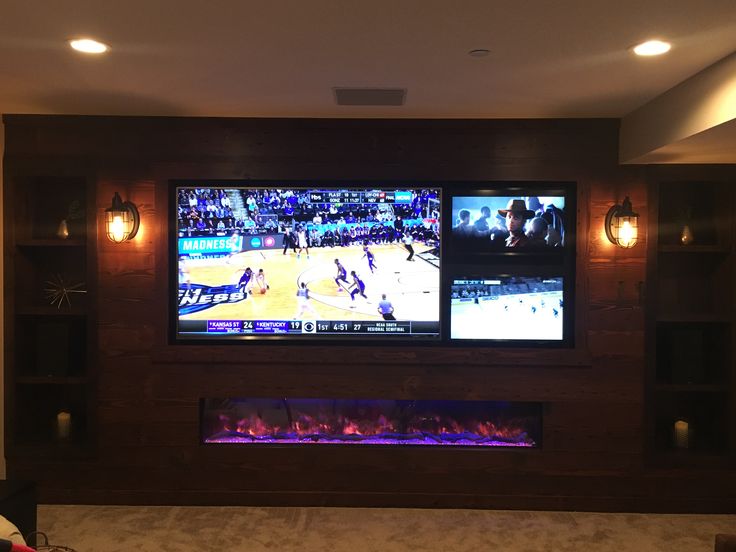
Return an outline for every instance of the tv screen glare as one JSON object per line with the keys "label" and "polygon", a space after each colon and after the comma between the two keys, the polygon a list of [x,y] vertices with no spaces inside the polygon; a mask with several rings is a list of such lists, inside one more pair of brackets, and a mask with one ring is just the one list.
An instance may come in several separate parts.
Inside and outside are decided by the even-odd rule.
{"label": "tv screen glare", "polygon": [[466,279],[453,279],[451,287],[450,332],[452,340],[490,340],[528,342],[533,341],[562,342],[564,338],[564,322],[563,277],[502,276],[497,277]]}
{"label": "tv screen glare", "polygon": [[175,183],[173,263],[178,266],[175,330],[176,340],[233,340],[247,338],[315,340],[321,338],[440,339],[440,189],[428,187],[404,187],[306,186],[282,183],[204,186],[200,183]]}
{"label": "tv screen glare", "polygon": [[567,246],[568,222],[566,214],[566,199],[563,194],[551,195],[459,195],[452,198],[452,244],[474,252],[502,251],[524,253],[529,253],[561,251]]}

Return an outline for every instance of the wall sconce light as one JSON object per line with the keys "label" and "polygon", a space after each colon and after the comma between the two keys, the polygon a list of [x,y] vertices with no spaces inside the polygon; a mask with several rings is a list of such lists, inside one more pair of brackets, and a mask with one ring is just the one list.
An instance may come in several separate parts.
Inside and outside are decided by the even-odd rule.
{"label": "wall sconce light", "polygon": [[115,243],[119,243],[134,238],[138,231],[140,223],[140,216],[137,207],[132,203],[128,201],[123,202],[119,195],[116,191],[111,206],[105,210],[105,228],[106,234],[109,240]]}
{"label": "wall sconce light", "polygon": [[627,195],[621,205],[615,205],[610,208],[605,218],[605,229],[608,239],[615,245],[625,248],[632,248],[637,243],[638,233],[638,213],[633,212],[631,201]]}

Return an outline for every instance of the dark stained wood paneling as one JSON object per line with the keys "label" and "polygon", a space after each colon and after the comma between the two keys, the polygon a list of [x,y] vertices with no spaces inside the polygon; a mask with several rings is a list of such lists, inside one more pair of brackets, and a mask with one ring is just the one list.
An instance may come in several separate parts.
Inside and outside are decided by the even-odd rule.
{"label": "dark stained wood paneling", "polygon": [[[91,117],[6,116],[6,184],[23,175],[87,176],[96,180],[97,236],[102,236],[101,216],[116,189],[140,206],[143,221],[141,238],[118,246],[99,238],[96,243],[97,390],[95,452],[85,459],[9,458],[8,474],[37,480],[42,500],[75,503],[283,504],[393,506],[699,511],[736,509],[736,482],[731,471],[705,475],[644,471],[644,399],[647,178],[642,168],[617,166],[618,120],[461,121],[205,119]],[[572,180],[578,182],[578,217],[575,350],[496,349],[437,346],[286,346],[278,344],[234,346],[173,346],[167,340],[167,180],[176,178],[238,179]],[[541,451],[482,451],[365,447],[258,447],[204,446],[199,443],[199,401],[200,397],[272,396],[519,400],[543,402],[544,437]],[[604,237],[602,223],[609,206],[629,195],[640,215],[640,245],[630,250],[615,249]],[[698,169],[671,167],[665,176],[692,176]],[[736,174],[732,169],[714,168],[721,174]],[[360,359],[346,368],[343,358]]]}

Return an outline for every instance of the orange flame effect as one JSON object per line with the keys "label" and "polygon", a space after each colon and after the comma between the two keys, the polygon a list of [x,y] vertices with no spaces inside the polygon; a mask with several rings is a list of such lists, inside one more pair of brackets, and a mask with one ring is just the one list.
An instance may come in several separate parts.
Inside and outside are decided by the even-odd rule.
{"label": "orange flame effect", "polygon": [[440,436],[444,434],[471,434],[489,439],[496,438],[515,440],[524,437],[526,432],[522,420],[509,420],[500,426],[489,420],[470,420],[464,423],[449,417],[433,416],[416,417],[410,420],[403,432],[397,428],[397,422],[381,414],[374,419],[353,419],[341,414],[330,416],[321,412],[314,416],[303,413],[299,413],[291,428],[268,424],[255,413],[234,422],[227,416],[222,414],[218,416],[224,430],[254,437],[268,437],[283,433],[295,433],[300,437],[317,434],[335,436],[343,435],[374,436],[389,433],[402,433],[407,434],[426,433]]}

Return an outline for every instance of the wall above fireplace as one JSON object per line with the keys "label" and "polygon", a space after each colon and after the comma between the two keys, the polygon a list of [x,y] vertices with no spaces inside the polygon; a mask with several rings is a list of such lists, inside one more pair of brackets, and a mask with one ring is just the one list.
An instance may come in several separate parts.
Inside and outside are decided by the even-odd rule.
{"label": "wall above fireplace", "polygon": [[[721,509],[733,507],[734,478],[711,484],[723,472],[686,475],[699,484],[654,486],[654,481],[672,482],[672,475],[646,468],[644,415],[645,321],[641,292],[646,281],[646,235],[631,251],[612,247],[601,230],[607,209],[628,194],[641,215],[640,228],[647,226],[647,174],[643,168],[616,165],[618,120],[473,121],[287,120],[6,116],[5,204],[6,342],[14,344],[7,353],[8,475],[36,480],[44,502],[388,505],[636,510]],[[418,180],[549,180],[577,182],[575,348],[563,350],[461,346],[289,345],[278,344],[174,345],[168,341],[168,181],[172,179],[335,179],[355,177]],[[511,447],[485,454],[481,447],[363,446],[210,446],[201,443],[200,402],[201,397],[323,397],[346,401],[386,397],[399,401],[494,401],[541,404],[541,449]],[[30,179],[53,198],[60,178],[84,184],[89,225],[85,241],[77,245],[89,272],[86,320],[87,363],[84,379],[25,380],[19,371],[30,348],[18,337],[19,319],[37,316],[33,311],[18,312],[15,290],[35,292],[29,274],[42,280],[42,274],[18,260],[18,234],[27,224],[12,205]],[[36,396],[55,398],[69,394],[85,423],[82,441],[58,442],[50,437],[39,444],[18,442],[10,435],[30,407],[12,401],[20,389],[31,405]],[[100,237],[101,216],[116,190],[140,207],[141,230],[134,240],[118,245]]]}

